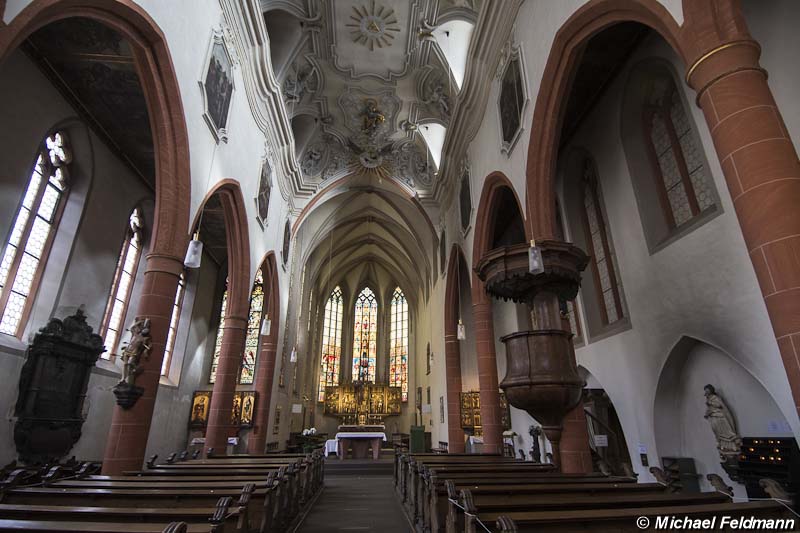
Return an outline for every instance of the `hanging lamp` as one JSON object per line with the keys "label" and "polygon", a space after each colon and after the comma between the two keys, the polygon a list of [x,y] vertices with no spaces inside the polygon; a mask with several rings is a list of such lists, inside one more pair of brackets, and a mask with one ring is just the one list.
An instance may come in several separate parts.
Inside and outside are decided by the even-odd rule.
{"label": "hanging lamp", "polygon": [[194,233],[193,238],[189,243],[184,261],[184,266],[187,268],[195,269],[200,267],[202,258],[203,242],[199,240],[199,230]]}

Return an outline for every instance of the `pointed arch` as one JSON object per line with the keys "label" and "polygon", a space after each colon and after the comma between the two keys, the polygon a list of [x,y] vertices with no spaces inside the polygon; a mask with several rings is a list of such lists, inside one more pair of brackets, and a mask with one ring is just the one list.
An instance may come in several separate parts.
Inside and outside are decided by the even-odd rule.
{"label": "pointed arch", "polygon": [[617,0],[600,0],[585,4],[572,15],[557,32],[544,70],[533,114],[526,170],[526,206],[529,237],[538,239],[555,237],[556,233],[554,209],[556,162],[563,116],[574,76],[579,67],[585,45],[594,35],[615,24],[626,21],[637,22],[656,30],[686,63],[688,55],[685,43],[678,24],[664,6],[655,0],[636,0],[628,2]]}
{"label": "pointed arch", "polygon": [[458,270],[467,265],[462,250],[457,244],[452,244],[447,270],[447,277],[445,293],[444,326],[446,378],[447,408],[447,424],[448,450],[452,453],[463,453],[465,448],[464,443],[464,433],[460,423],[460,398],[462,390],[461,365],[461,358],[457,331],[460,291]]}
{"label": "pointed arch", "polygon": [[5,27],[0,27],[0,63],[32,33],[50,23],[72,17],[83,17],[98,21],[123,35],[133,49],[138,74],[147,105],[156,160],[155,199],[156,206],[150,249],[151,256],[164,256],[182,259],[188,240],[187,226],[189,219],[191,184],[188,136],[179,86],[165,36],[153,19],[132,0],[35,0],[26,7]]}

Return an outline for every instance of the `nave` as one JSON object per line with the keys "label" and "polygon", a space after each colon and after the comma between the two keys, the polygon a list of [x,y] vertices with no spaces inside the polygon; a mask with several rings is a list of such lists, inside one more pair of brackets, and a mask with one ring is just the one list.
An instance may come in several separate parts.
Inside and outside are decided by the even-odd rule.
{"label": "nave", "polygon": [[0,413],[0,521],[32,530],[178,530],[286,532],[337,529],[445,531],[636,530],[639,516],[659,521],[649,529],[678,529],[672,517],[791,519],[800,484],[800,118],[800,67],[790,51],[800,49],[800,2],[793,0],[35,0],[0,0]]}

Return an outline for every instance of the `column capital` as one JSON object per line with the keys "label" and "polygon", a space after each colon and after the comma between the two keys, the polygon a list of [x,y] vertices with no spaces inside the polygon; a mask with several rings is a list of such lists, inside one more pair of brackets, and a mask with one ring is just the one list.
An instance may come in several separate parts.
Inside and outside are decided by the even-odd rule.
{"label": "column capital", "polygon": [[759,59],[761,52],[760,46],[754,39],[747,38],[722,42],[698,55],[688,68],[685,77],[686,81],[697,93],[698,103],[706,90],[713,84],[729,75],[743,71],[757,71],[762,73],[766,79],[767,73],[759,64]]}
{"label": "column capital", "polygon": [[155,253],[149,253],[146,257],[145,273],[152,272],[161,272],[174,275],[179,278],[185,269],[182,258],[167,254]]}
{"label": "column capital", "polygon": [[246,330],[248,325],[248,319],[246,316],[226,315],[224,321],[224,329],[237,329]]}

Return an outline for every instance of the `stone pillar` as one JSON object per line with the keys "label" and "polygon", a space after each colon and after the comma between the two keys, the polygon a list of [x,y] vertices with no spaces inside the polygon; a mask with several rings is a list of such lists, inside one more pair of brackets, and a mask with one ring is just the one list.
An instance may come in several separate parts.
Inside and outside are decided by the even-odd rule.
{"label": "stone pillar", "polygon": [[216,455],[224,455],[227,447],[227,438],[234,435],[238,429],[231,424],[231,415],[233,399],[245,344],[247,325],[247,318],[242,316],[226,316],[224,322],[224,329],[213,392],[209,412],[205,449],[213,448]]}
{"label": "stone pillar", "polygon": [[[706,24],[706,19],[717,15],[702,12],[703,5],[697,5],[698,13],[691,13],[693,25],[697,27],[696,59],[687,70],[686,80],[697,93],[698,102],[704,113],[735,208],[747,248],[756,273],[789,381],[796,407],[800,412],[800,209],[800,165],[796,151],[768,85],[766,72],[759,65],[760,47],[747,33],[743,21],[735,17],[730,25],[724,19]],[[729,30],[724,37],[716,33],[716,28]]]}
{"label": "stone pillar", "polygon": [[[130,410],[125,410],[115,404],[111,425],[108,435],[102,469],[103,475],[118,475],[127,470],[138,470],[142,468],[161,374],[161,367],[178,281],[183,269],[182,258],[157,254],[149,254],[146,259],[145,273],[143,277],[143,286],[135,316],[150,318],[152,347],[149,357],[143,360],[141,366],[142,372],[136,379],[136,385],[144,388],[144,393]],[[113,401],[113,396],[109,394],[109,401]]]}
{"label": "stone pillar", "polygon": [[493,322],[492,305],[486,294],[483,283],[474,275],[473,286],[478,290],[473,290],[473,312],[476,341],[480,396],[480,410],[484,443],[483,448],[484,453],[502,453],[503,449],[502,440],[502,427],[499,390]]}
{"label": "stone pillar", "polygon": [[465,449],[464,436],[460,418],[460,397],[462,388],[459,340],[455,331],[448,331],[445,335],[445,349],[447,404],[448,442],[448,452],[453,453],[464,453]]}
{"label": "stone pillar", "polygon": [[272,325],[270,335],[261,337],[261,347],[256,370],[255,381],[255,389],[258,395],[253,424],[253,428],[248,441],[248,454],[261,454],[265,453],[266,442],[269,429],[268,426],[275,369],[277,345],[277,320]]}

